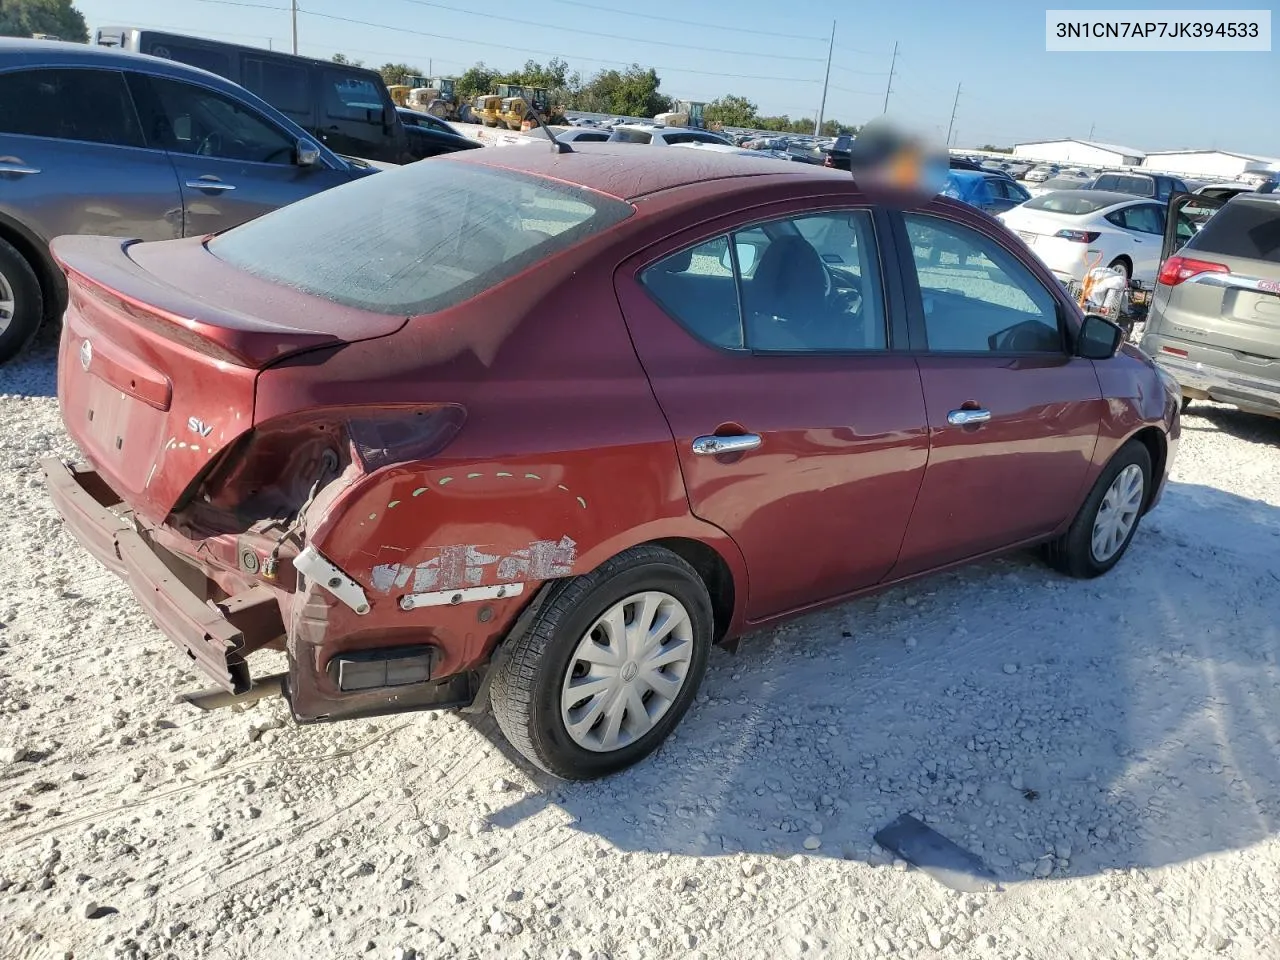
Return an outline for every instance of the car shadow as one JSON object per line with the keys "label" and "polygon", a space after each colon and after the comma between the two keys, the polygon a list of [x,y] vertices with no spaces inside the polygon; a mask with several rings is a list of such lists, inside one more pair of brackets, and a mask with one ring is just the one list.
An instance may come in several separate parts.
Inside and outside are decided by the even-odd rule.
{"label": "car shadow", "polygon": [[60,323],[46,323],[40,329],[33,340],[14,358],[0,365],[0,396],[47,397],[57,396],[57,357],[60,332]]}
{"label": "car shadow", "polygon": [[586,783],[561,782],[536,771],[506,746],[489,715],[472,719],[536,786],[489,816],[493,826],[510,826],[553,805],[579,829],[622,849],[707,857],[738,852],[832,857],[888,864],[872,835],[903,813],[912,813],[987,862],[1002,880],[1096,874],[1108,868],[1156,867],[1255,844],[1273,834],[1280,820],[1280,620],[1271,601],[1280,586],[1280,509],[1206,487],[1173,483],[1159,509],[1148,516],[1125,560],[1104,578],[1081,582],[1053,574],[1033,554],[1014,555],[891,590],[746,637],[736,655],[716,650],[697,702],[667,744],[644,763],[613,777]]}
{"label": "car shadow", "polygon": [[1249,413],[1232,406],[1202,401],[1193,401],[1184,415],[1184,429],[1199,429],[1194,424],[1194,418],[1199,417],[1205,419],[1217,430],[1247,442],[1264,443],[1280,447],[1280,417],[1270,417]]}

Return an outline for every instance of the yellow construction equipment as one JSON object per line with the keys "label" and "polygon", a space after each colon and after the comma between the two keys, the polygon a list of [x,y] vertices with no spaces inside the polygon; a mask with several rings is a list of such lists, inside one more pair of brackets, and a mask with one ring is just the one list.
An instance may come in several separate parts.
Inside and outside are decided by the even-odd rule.
{"label": "yellow construction equipment", "polygon": [[407,107],[409,102],[409,95],[412,88],[407,85],[392,85],[387,88],[392,98],[393,102],[400,107]]}
{"label": "yellow construction equipment", "polygon": [[500,117],[509,130],[520,131],[528,116],[529,110],[528,104],[523,96],[513,96],[501,99],[501,112]]}
{"label": "yellow construction equipment", "polygon": [[475,97],[472,103],[472,117],[487,127],[497,127],[503,124],[502,112],[503,102],[501,97],[494,95],[480,95]]}

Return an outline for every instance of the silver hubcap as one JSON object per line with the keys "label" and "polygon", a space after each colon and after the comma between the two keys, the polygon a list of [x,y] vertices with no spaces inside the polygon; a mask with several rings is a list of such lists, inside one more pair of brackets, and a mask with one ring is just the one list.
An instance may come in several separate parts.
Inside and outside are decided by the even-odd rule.
{"label": "silver hubcap", "polygon": [[608,752],[624,748],[644,736],[672,706],[685,683],[694,652],[693,626],[687,610],[675,597],[662,592],[649,591],[629,596],[607,609],[579,642],[570,661],[562,689],[561,706],[562,720],[569,735],[577,745],[595,752]]}
{"label": "silver hubcap", "polygon": [[0,271],[0,333],[6,332],[13,318],[16,307],[16,300],[12,287],[4,274]]}
{"label": "silver hubcap", "polygon": [[1116,477],[1104,496],[1095,519],[1092,534],[1092,553],[1096,562],[1105,563],[1113,557],[1124,543],[1135,524],[1141,507],[1144,491],[1143,472],[1137,464],[1131,464],[1123,469]]}

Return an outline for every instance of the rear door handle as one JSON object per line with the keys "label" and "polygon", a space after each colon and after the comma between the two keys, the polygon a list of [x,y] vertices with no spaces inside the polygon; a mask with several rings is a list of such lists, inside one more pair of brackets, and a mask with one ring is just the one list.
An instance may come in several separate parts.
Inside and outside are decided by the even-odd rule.
{"label": "rear door handle", "polygon": [[947,416],[948,423],[955,426],[964,426],[985,423],[991,419],[991,413],[988,409],[977,408],[975,409],[961,409],[950,411]]}
{"label": "rear door handle", "polygon": [[692,450],[695,455],[712,456],[745,452],[757,449],[762,445],[762,439],[759,435],[749,434],[728,436],[704,436],[696,438],[692,443]]}
{"label": "rear door handle", "polygon": [[17,162],[7,161],[0,161],[0,173],[20,175],[35,175],[41,173],[41,169],[25,166]]}
{"label": "rear door handle", "polygon": [[198,179],[186,181],[185,186],[189,188],[202,190],[219,192],[230,191],[237,188],[233,185],[225,183],[210,175],[207,175]]}

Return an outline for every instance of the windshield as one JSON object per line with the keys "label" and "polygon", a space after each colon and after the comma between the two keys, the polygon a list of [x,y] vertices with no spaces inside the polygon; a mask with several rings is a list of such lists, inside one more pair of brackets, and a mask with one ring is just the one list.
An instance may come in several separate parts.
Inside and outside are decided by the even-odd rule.
{"label": "windshield", "polygon": [[434,312],[461,303],[551,255],[630,216],[631,205],[555,181],[436,159],[373,175],[285,206],[215,237],[207,245],[212,254],[246,272],[339,304],[390,315],[414,315]]}
{"label": "windshield", "polygon": [[1087,215],[1115,205],[1117,201],[1114,197],[1100,197],[1084,192],[1079,193],[1051,192],[1027,201],[1022,205],[1023,209],[1044,211],[1071,215]]}

